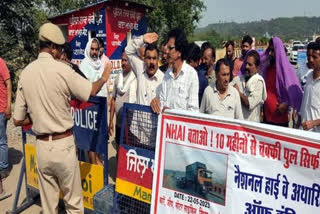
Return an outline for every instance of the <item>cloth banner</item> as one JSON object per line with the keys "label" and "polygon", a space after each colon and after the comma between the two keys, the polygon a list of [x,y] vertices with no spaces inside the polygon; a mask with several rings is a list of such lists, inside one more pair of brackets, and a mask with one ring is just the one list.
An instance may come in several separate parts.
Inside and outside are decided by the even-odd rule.
{"label": "cloth banner", "polygon": [[234,120],[197,113],[169,110],[159,118],[152,194],[151,213],[158,213],[227,214],[282,214],[319,213],[320,207],[320,171],[319,167],[320,149],[320,135],[316,133],[267,125],[245,121]]}

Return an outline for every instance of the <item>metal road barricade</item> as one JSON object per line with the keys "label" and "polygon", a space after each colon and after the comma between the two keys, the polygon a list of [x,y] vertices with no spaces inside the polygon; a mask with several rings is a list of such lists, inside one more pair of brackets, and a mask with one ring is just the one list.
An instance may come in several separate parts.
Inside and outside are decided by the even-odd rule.
{"label": "metal road barricade", "polygon": [[120,213],[137,214],[150,213],[151,194],[153,174],[154,155],[157,131],[158,115],[152,112],[150,106],[146,106],[134,104],[125,103],[123,107],[123,114],[121,126],[121,135],[118,153],[118,163],[117,176],[115,189],[113,213]]}

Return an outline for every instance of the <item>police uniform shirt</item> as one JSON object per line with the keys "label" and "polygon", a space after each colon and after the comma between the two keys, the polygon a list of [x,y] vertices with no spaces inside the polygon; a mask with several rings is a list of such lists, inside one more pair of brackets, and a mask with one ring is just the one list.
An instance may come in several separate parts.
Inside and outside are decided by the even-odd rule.
{"label": "police uniform shirt", "polygon": [[32,130],[38,135],[44,134],[61,133],[73,127],[74,122],[72,118],[70,104],[70,97],[73,96],[82,101],[88,101],[91,91],[92,83],[83,78],[72,70],[72,68],[65,64],[57,61],[48,53],[43,52],[39,54],[38,59],[27,66],[21,73],[17,91],[16,98],[14,117],[17,120],[24,120],[28,112],[33,123]]}

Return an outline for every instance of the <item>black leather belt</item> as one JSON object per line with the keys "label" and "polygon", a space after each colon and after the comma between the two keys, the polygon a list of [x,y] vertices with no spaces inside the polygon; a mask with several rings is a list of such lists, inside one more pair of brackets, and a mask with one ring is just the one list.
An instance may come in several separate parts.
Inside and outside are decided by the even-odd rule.
{"label": "black leather belt", "polygon": [[66,137],[71,136],[73,134],[72,129],[69,129],[64,132],[60,133],[47,134],[39,135],[36,138],[40,140],[47,141],[48,141],[50,136],[52,136],[52,140],[57,140],[62,139]]}

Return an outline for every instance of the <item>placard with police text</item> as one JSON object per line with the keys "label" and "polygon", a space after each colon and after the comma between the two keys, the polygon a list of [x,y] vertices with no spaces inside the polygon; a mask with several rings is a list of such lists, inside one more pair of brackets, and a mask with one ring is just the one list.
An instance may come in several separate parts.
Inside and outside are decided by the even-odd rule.
{"label": "placard with police text", "polygon": [[70,103],[71,107],[71,113],[74,121],[74,125],[73,130],[77,145],[77,149],[78,148],[88,151],[92,151],[103,154],[107,154],[107,143],[108,139],[107,122],[107,105],[106,98],[104,97],[95,96],[90,98],[88,102],[82,102],[76,99],[72,99]]}
{"label": "placard with police text", "polygon": [[160,121],[159,119],[152,193],[151,213],[158,214],[166,213],[215,214],[308,214],[320,213],[320,170],[319,166],[320,152],[320,134],[299,130],[229,119],[208,115],[177,111],[172,110],[162,114]]}

